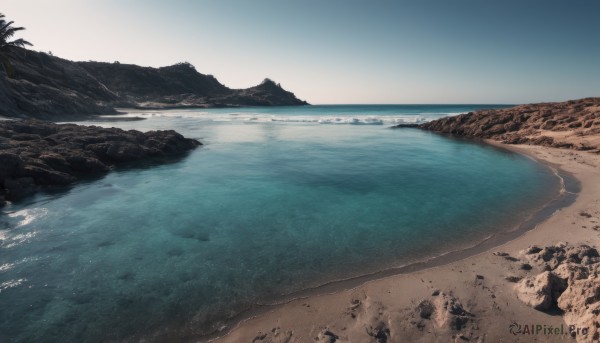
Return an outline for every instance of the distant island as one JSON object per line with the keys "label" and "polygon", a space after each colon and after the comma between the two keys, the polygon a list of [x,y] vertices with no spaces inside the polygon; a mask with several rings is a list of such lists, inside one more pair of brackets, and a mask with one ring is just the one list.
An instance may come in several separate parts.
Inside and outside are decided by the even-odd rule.
{"label": "distant island", "polygon": [[299,106],[309,104],[299,99],[292,93],[283,89],[280,85],[267,78],[259,85],[245,89],[232,89],[223,85],[213,76],[199,73],[194,66],[186,62],[159,68],[146,67],[130,64],[95,62],[74,62],[42,52],[38,52],[15,46],[7,53],[12,62],[14,73],[10,78],[4,73],[0,73],[0,116],[10,117],[33,118],[52,120],[79,118],[91,115],[117,113],[117,108],[158,109],[257,106]]}

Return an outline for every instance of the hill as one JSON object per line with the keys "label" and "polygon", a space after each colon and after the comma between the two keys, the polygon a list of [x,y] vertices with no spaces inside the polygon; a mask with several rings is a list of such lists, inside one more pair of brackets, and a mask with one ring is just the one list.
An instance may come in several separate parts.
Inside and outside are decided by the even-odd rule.
{"label": "hill", "polygon": [[5,73],[0,73],[0,115],[8,117],[28,117],[53,120],[69,119],[97,114],[107,114],[116,113],[115,107],[126,107],[156,109],[197,107],[260,106],[291,106],[308,104],[268,79],[260,85],[246,89],[231,89],[223,85],[211,75],[200,74],[190,63],[182,63],[160,68],[144,67],[128,64],[97,62],[74,62],[44,53],[18,48],[11,52],[15,73],[14,78],[8,78]]}

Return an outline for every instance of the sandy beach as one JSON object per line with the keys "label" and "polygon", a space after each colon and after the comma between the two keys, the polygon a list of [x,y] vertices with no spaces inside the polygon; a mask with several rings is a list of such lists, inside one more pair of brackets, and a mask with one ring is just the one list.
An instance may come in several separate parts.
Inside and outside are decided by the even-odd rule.
{"label": "sandy beach", "polygon": [[[550,267],[532,262],[533,250],[526,254],[527,247],[570,246],[587,245],[597,249],[600,243],[600,155],[587,152],[528,145],[507,145],[490,142],[527,155],[572,175],[580,182],[581,190],[574,203],[557,211],[549,218],[515,239],[481,253],[450,263],[413,272],[386,277],[370,281],[350,289],[310,296],[272,307],[269,311],[242,321],[225,336],[212,340],[216,342],[491,342],[547,342],[568,340],[582,342],[594,342],[594,328],[578,327],[592,322],[578,322],[581,314],[551,308],[541,312],[529,306],[517,296],[516,288],[528,278],[533,279]],[[597,296],[586,299],[592,306],[598,306]],[[569,325],[575,325],[575,338],[569,335]],[[589,334],[582,336],[581,329]],[[590,281],[597,286],[597,279]]]}

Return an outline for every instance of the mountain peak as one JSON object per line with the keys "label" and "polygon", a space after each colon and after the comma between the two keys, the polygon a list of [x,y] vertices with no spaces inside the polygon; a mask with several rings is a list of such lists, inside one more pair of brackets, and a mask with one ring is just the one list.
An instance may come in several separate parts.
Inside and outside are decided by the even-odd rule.
{"label": "mountain peak", "polygon": [[157,68],[160,70],[184,71],[197,72],[195,66],[188,62],[181,62],[168,66]]}
{"label": "mountain peak", "polygon": [[272,80],[269,78],[265,78],[261,83],[261,85],[270,84],[271,84],[275,85],[276,83]]}

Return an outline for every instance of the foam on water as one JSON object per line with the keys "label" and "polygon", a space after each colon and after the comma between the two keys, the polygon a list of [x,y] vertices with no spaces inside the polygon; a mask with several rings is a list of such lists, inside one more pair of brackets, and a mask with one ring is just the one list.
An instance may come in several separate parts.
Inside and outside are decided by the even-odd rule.
{"label": "foam on water", "polygon": [[35,220],[38,220],[42,218],[47,215],[48,211],[46,208],[32,208],[30,209],[26,209],[14,212],[8,214],[8,217],[13,218],[20,218],[21,220],[17,223],[15,227],[19,227],[27,225],[31,223]]}
{"label": "foam on water", "polygon": [[15,280],[11,280],[1,283],[0,286],[0,293],[10,288],[16,287],[22,284],[28,280],[26,279],[13,279]]}
{"label": "foam on water", "polygon": [[243,108],[233,109],[229,108],[209,109],[190,109],[162,111],[148,110],[121,110],[129,113],[118,116],[105,116],[105,118],[131,117],[154,118],[192,119],[200,121],[221,122],[269,123],[268,122],[311,124],[338,124],[361,125],[391,125],[403,123],[422,123],[445,116],[455,115],[482,108],[503,107],[499,105],[492,106],[488,105],[318,105],[302,107],[275,107]]}
{"label": "foam on water", "polygon": [[[417,124],[424,123],[433,119],[420,116],[396,115],[377,116],[367,115],[318,116],[320,115],[303,116],[291,115],[271,115],[255,113],[231,113],[223,115],[220,114],[175,112],[171,113],[154,113],[137,112],[128,114],[115,116],[101,116],[106,119],[113,118],[129,118],[133,117],[150,118],[193,118],[199,121],[228,122],[265,123],[272,122],[293,123],[334,124],[363,125],[391,125],[403,123],[413,123]],[[455,115],[461,113],[443,113],[446,115]]]}

